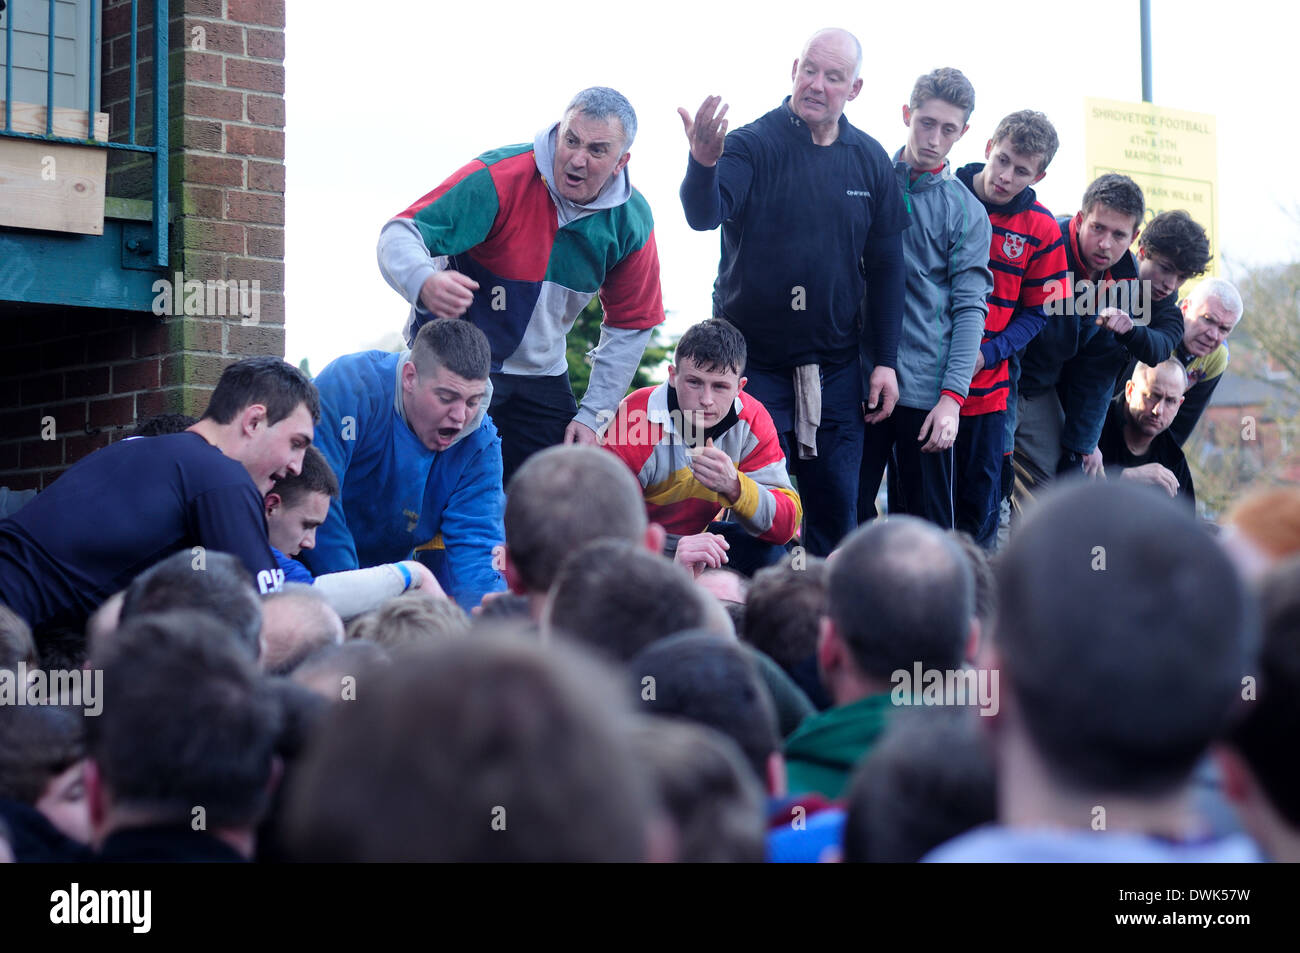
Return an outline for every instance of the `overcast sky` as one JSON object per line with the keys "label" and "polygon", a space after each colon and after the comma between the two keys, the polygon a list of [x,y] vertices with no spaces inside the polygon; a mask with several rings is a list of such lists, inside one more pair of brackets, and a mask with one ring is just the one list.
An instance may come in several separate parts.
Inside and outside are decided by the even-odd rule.
{"label": "overcast sky", "polygon": [[[826,25],[856,32],[865,47],[862,94],[845,109],[850,121],[880,141],[891,155],[905,140],[900,110],[917,76],[939,66],[958,67],[977,90],[970,130],[949,155],[955,165],[978,160],[998,118],[1020,108],[1045,111],[1058,130],[1062,147],[1037,192],[1058,215],[1074,211],[1085,186],[1083,127],[1085,98],[1141,100],[1138,0],[1000,5],[934,0],[922,5],[821,2],[764,5],[660,0],[652,4],[497,2],[469,4],[376,0],[360,4],[332,0],[289,0],[287,36],[287,359],[309,358],[314,373],[339,354],[371,347],[401,328],[409,306],[379,277],[375,241],[384,222],[482,151],[532,139],[538,129],[555,121],[575,91],[591,84],[616,87],[632,101],[640,125],[629,166],[632,182],[647,198],[655,216],[665,304],[672,333],[708,316],[719,247],[718,233],[689,230],[677,194],[688,152],[676,106],[694,110],[708,93],[725,97],[734,128],[775,107],[790,90],[790,68],[808,34]],[[1286,214],[1300,205],[1300,176],[1295,168],[1300,128],[1291,100],[1300,12],[1288,4],[1153,0],[1154,100],[1157,105],[1213,114],[1218,122],[1220,257],[1237,266],[1300,258],[1300,225]]]}

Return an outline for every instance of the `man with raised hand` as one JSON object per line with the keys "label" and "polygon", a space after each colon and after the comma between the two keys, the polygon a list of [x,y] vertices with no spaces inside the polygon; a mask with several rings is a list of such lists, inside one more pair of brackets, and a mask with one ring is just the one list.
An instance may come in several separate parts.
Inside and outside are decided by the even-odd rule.
{"label": "man with raised hand", "polygon": [[[830,28],[812,36],[792,66],[793,91],[779,107],[729,135],[720,96],[709,96],[694,116],[679,108],[691,149],[680,194],[688,223],[698,231],[721,227],[722,252],[713,299],[713,313],[738,327],[746,339],[748,391],[769,410],[806,507],[805,546],[813,555],[826,555],[856,524],[858,468],[862,453],[864,402],[867,422],[883,421],[892,411],[899,395],[895,365],[902,314],[904,267],[900,234],[908,220],[888,156],[878,142],[849,123],[842,110],[861,91],[861,45],[851,33]],[[876,360],[864,391],[859,348],[865,338]]]}
{"label": "man with raised hand", "polygon": [[[557,443],[596,444],[596,431],[609,419],[630,385],[653,328],[664,320],[651,208],[630,183],[627,166],[638,122],[629,101],[613,89],[593,86],[576,94],[560,120],[540,131],[533,142],[508,146],[482,154],[384,225],[377,248],[380,269],[388,283],[413,305],[404,333],[410,345],[422,325],[436,318],[466,318],[486,333],[491,345],[490,413],[501,435],[505,480],[531,453]],[[599,293],[603,311],[601,340],[593,352],[589,386],[578,407],[569,385],[565,338],[582,309]]]}

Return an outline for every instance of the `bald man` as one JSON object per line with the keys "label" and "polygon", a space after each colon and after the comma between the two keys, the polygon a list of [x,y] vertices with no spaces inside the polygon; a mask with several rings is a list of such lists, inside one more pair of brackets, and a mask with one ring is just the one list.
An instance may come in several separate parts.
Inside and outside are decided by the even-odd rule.
{"label": "bald man", "polygon": [[892,165],[881,144],[847,122],[843,109],[861,90],[862,47],[850,32],[831,28],[811,37],[793,64],[791,93],[780,106],[728,135],[725,105],[717,95],[706,98],[695,115],[679,109],[689,144],[688,167],[679,193],[688,223],[697,231],[721,227],[722,254],[714,290],[713,315],[738,327],[747,346],[746,390],[770,412],[784,453],[805,501],[803,546],[813,555],[826,556],[857,523],[858,469],[863,451],[864,423],[884,420],[900,396],[895,368],[902,319],[905,269],[900,235],[910,221]]}
{"label": "bald man", "polygon": [[1154,367],[1138,362],[1122,393],[1111,402],[1098,446],[1107,476],[1151,485],[1196,506],[1191,473],[1178,442],[1168,430],[1179,411],[1188,387],[1188,374],[1178,359],[1172,358]]}

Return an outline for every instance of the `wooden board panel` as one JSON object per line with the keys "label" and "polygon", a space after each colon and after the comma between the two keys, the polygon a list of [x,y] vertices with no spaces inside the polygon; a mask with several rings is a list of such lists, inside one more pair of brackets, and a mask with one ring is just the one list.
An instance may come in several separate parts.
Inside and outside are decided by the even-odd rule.
{"label": "wooden board panel", "polygon": [[[46,107],[42,105],[15,101],[12,106],[12,131],[41,135],[46,135]],[[87,115],[85,110],[58,107],[54,108],[53,135],[61,137],[83,139],[92,138],[87,133]],[[95,116],[93,139],[100,141],[108,141],[108,113],[98,112]],[[0,98],[0,130],[4,129],[4,100]]]}
{"label": "wooden board panel", "polygon": [[82,146],[0,138],[0,225],[96,235],[103,234],[107,150],[91,146]]}

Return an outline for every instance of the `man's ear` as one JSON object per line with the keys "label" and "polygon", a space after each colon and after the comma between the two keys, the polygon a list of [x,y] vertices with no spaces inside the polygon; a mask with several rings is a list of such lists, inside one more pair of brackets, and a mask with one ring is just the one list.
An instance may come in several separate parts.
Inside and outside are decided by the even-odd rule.
{"label": "man's ear", "polygon": [[828,616],[823,615],[819,621],[819,630],[817,646],[817,656],[818,666],[821,671],[827,673],[834,671],[838,666],[842,644],[834,623]]}
{"label": "man's ear", "polygon": [[861,77],[855,80],[847,97],[847,101],[852,101],[859,95],[863,85],[863,80]]}
{"label": "man's ear", "polygon": [[504,565],[503,572],[509,591],[517,595],[527,595],[528,593],[518,569],[512,558],[508,545],[503,545]]}
{"label": "man's ear", "polygon": [[1073,220],[1073,224],[1075,225],[1076,229],[1081,226],[1084,218],[1084,212],[1081,210],[1076,213]]}
{"label": "man's ear", "polygon": [[261,404],[250,404],[239,415],[241,433],[250,436],[254,435],[267,422],[267,408]]}
{"label": "man's ear", "polygon": [[675,389],[677,385],[676,382],[677,370],[675,364],[670,364],[668,367],[668,382],[669,386]]}
{"label": "man's ear", "polygon": [[648,551],[657,556],[663,555],[666,538],[666,531],[663,526],[652,521],[647,527],[644,538],[644,545]]}
{"label": "man's ear", "polygon": [[403,391],[409,393],[414,391],[418,375],[417,370],[413,362],[408,361],[402,365],[401,376]]}
{"label": "man's ear", "polygon": [[792,82],[797,75],[800,61],[797,57],[793,62],[791,76]]}
{"label": "man's ear", "polygon": [[1046,174],[1046,170],[1039,172],[1031,182],[1031,185],[1036,184],[1042,180]]}
{"label": "man's ear", "polygon": [[272,491],[267,493],[264,499],[264,512],[266,517],[269,518],[282,506],[282,500],[278,493]]}
{"label": "man's ear", "polygon": [[902,115],[905,126],[910,127],[911,110],[908,104],[904,104],[902,107]]}
{"label": "man's ear", "polygon": [[1190,302],[1190,297],[1185,297],[1179,302],[1179,307],[1186,319],[1188,307]]}
{"label": "man's ear", "polygon": [[995,140],[991,138],[986,142],[985,156],[986,160],[991,159],[991,151],[995,144]]}
{"label": "man's ear", "polygon": [[747,383],[747,377],[743,376],[739,378],[738,385],[737,389],[738,393],[743,390]]}
{"label": "man's ear", "polygon": [[957,138],[954,142],[961,139],[966,133],[969,129],[969,123],[966,123],[963,127]]}
{"label": "man's ear", "polygon": [[616,175],[624,169],[630,159],[630,151],[623,154],[618,161],[612,173]]}
{"label": "man's ear", "polygon": [[1125,384],[1124,392],[1125,394],[1125,401],[1127,402],[1131,401],[1133,390],[1136,385],[1131,377]]}

